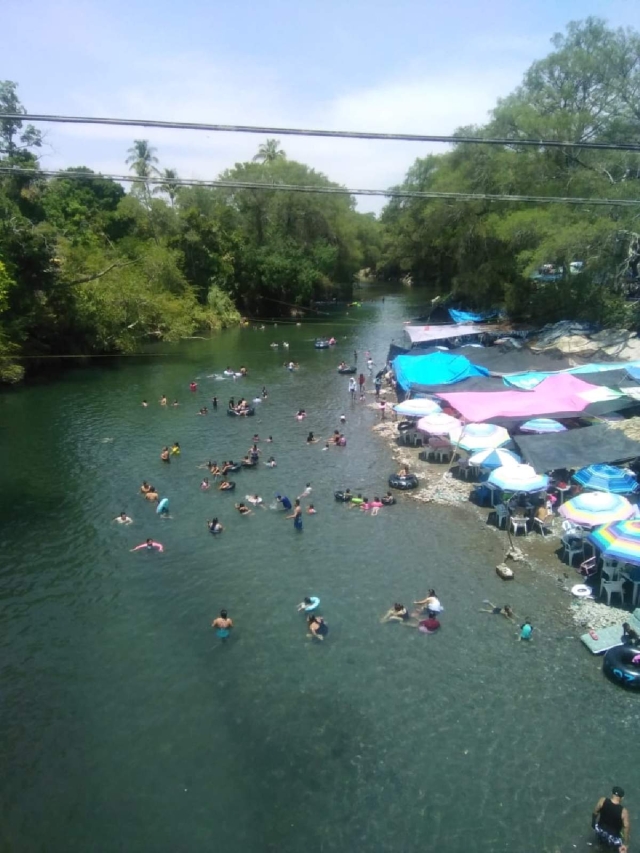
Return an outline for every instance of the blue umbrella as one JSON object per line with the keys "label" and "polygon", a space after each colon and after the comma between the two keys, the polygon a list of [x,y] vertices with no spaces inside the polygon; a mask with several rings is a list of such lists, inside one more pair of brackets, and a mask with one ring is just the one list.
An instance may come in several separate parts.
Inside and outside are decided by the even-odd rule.
{"label": "blue umbrella", "polygon": [[636,491],[638,487],[636,480],[632,475],[614,466],[603,464],[596,464],[581,469],[572,476],[574,480],[588,489],[619,494],[626,494]]}
{"label": "blue umbrella", "polygon": [[567,430],[567,427],[556,420],[548,418],[535,418],[524,423],[520,426],[521,431],[543,434],[557,433],[562,432]]}

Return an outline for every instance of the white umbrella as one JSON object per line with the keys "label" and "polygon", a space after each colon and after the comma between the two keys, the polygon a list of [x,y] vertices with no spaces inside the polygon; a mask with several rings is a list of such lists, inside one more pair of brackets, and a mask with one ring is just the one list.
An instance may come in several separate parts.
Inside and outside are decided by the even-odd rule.
{"label": "white umbrella", "polygon": [[486,448],[475,453],[469,459],[469,465],[491,469],[495,469],[503,466],[507,467],[521,464],[521,458],[511,451],[501,448]]}
{"label": "white umbrella", "polygon": [[508,442],[510,438],[508,431],[502,427],[493,424],[479,423],[470,423],[450,430],[450,437],[453,444],[457,444],[461,448],[471,452],[482,449],[489,448],[495,448]]}
{"label": "white umbrella", "polygon": [[439,412],[420,418],[416,425],[417,430],[435,435],[446,435],[454,427],[460,425],[460,421],[453,417],[442,412]]}
{"label": "white umbrella", "polygon": [[547,488],[549,479],[548,476],[539,474],[529,465],[524,464],[520,465],[503,466],[491,472],[488,479],[488,483],[493,485],[504,491],[515,492],[533,493]]}
{"label": "white umbrella", "polygon": [[418,398],[416,399],[406,400],[394,406],[395,412],[401,415],[409,417],[420,417],[430,415],[441,411],[439,404],[430,399],[424,399]]}

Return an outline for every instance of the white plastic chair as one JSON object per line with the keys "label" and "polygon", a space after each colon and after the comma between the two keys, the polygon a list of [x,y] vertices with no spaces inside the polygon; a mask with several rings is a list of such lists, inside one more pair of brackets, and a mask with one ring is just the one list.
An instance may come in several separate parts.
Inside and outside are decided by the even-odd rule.
{"label": "white plastic chair", "polygon": [[584,543],[582,531],[578,529],[565,532],[561,539],[563,550],[563,558],[567,559],[568,564],[573,566],[574,557],[578,555],[584,559]]}
{"label": "white plastic chair", "polygon": [[620,595],[621,603],[624,603],[624,579],[620,579],[615,581],[603,581],[601,585],[601,592],[603,588],[607,596],[607,603],[610,607],[611,601],[611,596],[616,593]]}
{"label": "white plastic chair", "polygon": [[533,519],[534,528],[538,528],[541,535],[545,538],[549,535],[553,534],[553,515],[548,515],[544,519],[540,519],[536,515]]}
{"label": "white plastic chair", "polygon": [[499,529],[503,529],[506,525],[508,517],[509,517],[507,507],[503,504],[497,504],[494,508],[495,516],[496,514],[497,525]]}
{"label": "white plastic chair", "polygon": [[517,535],[519,529],[522,529],[525,536],[528,534],[527,518],[511,516],[510,519],[510,524],[513,531],[514,535]]}

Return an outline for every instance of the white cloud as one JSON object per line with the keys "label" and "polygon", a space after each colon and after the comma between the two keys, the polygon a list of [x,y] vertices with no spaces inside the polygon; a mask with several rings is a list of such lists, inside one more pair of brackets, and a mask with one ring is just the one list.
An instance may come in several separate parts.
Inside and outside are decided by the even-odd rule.
{"label": "white cloud", "polygon": [[[302,101],[293,97],[287,83],[267,68],[258,66],[237,68],[212,62],[200,56],[184,55],[166,59],[138,59],[128,69],[128,77],[96,99],[91,79],[67,94],[65,110],[79,114],[216,123],[417,133],[447,135],[462,125],[484,122],[499,96],[507,94],[521,79],[522,67],[469,70],[468,75],[446,69],[434,74],[411,66],[388,81],[363,89],[346,90],[336,95]],[[44,158],[47,166],[87,165],[103,172],[124,173],[126,150],[134,138],[148,138],[157,148],[162,165],[176,168],[182,177],[211,178],[236,162],[251,158],[262,138],[256,135],[89,125],[53,125],[48,128],[49,153]],[[291,158],[302,160],[345,186],[383,189],[399,182],[416,157],[444,149],[442,145],[284,136],[280,142]],[[365,198],[358,203],[361,210],[379,210],[384,201]]]}

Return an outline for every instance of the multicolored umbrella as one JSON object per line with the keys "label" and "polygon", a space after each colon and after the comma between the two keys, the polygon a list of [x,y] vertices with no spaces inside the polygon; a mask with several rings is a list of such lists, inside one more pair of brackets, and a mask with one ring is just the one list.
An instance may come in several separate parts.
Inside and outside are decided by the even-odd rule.
{"label": "multicolored umbrella", "polygon": [[567,427],[556,420],[548,418],[535,418],[524,423],[520,426],[521,431],[542,434],[548,434],[562,432],[567,430]]}
{"label": "multicolored umbrella", "polygon": [[451,429],[456,426],[460,426],[460,421],[453,417],[442,412],[436,412],[436,413],[420,418],[416,425],[417,430],[434,435],[447,435]]}
{"label": "multicolored umbrella", "polygon": [[508,442],[510,438],[508,431],[502,427],[487,423],[471,423],[451,429],[449,433],[452,443],[463,449],[471,452],[482,449],[498,447]]}
{"label": "multicolored umbrella", "polygon": [[604,557],[630,563],[640,565],[640,521],[631,520],[612,523],[598,528],[590,533],[586,539],[601,550]]}
{"label": "multicolored umbrella", "polygon": [[529,465],[524,464],[520,465],[503,466],[492,471],[488,478],[488,482],[504,491],[520,493],[531,493],[544,490],[548,487],[549,478],[545,475],[540,475]]}
{"label": "multicolored umbrella", "polygon": [[596,464],[581,469],[573,475],[573,479],[584,487],[595,491],[610,492],[618,494],[627,494],[636,491],[638,487],[635,477],[619,468],[605,464]]}
{"label": "multicolored umbrella", "polygon": [[565,518],[583,527],[594,527],[628,519],[635,515],[635,508],[626,498],[616,494],[596,491],[582,493],[568,501],[559,508],[559,513]]}
{"label": "multicolored umbrella", "polygon": [[511,451],[501,448],[486,448],[475,453],[469,459],[469,465],[476,466],[488,469],[495,469],[502,466],[507,467],[521,464],[521,458]]}
{"label": "multicolored umbrella", "polygon": [[441,411],[440,405],[434,401],[429,399],[416,398],[404,401],[394,406],[395,412],[401,415],[409,417],[421,417],[430,415]]}

